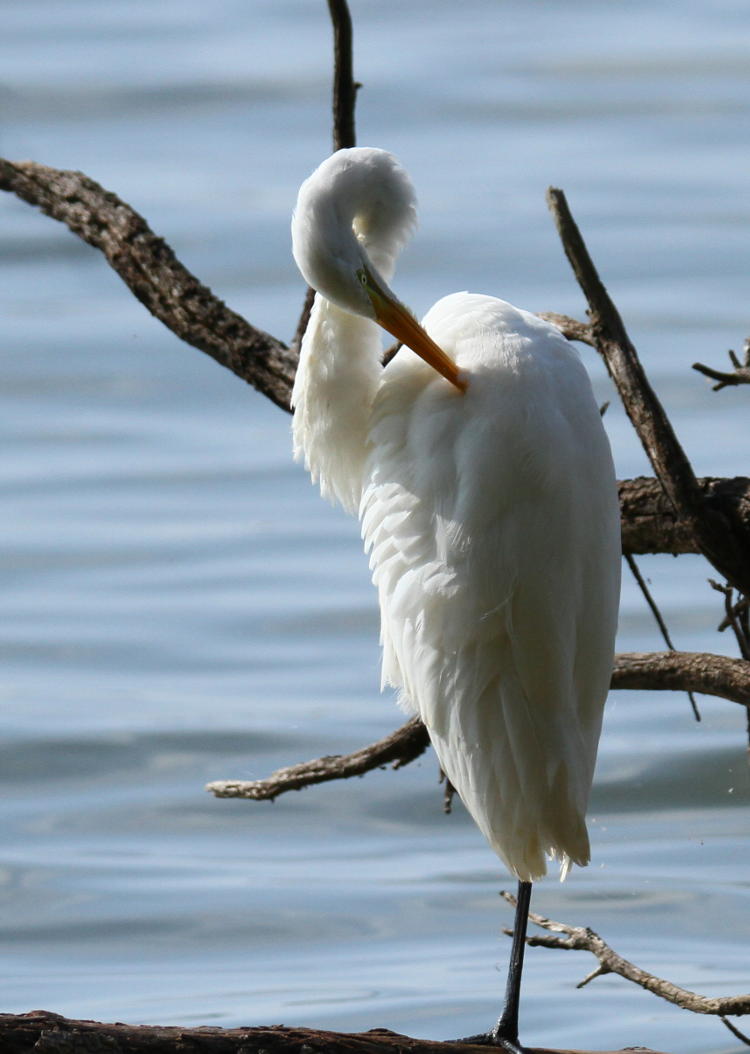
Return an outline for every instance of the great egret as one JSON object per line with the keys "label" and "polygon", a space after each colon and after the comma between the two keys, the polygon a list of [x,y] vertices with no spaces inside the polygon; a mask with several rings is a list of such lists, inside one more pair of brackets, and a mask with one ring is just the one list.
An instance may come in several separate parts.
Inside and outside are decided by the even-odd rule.
{"label": "great egret", "polygon": [[[409,177],[394,157],[380,149],[358,148],[337,151],[301,185],[292,224],[293,255],[304,278],[317,292],[301,351],[293,393],[295,457],[302,458],[324,494],[359,516],[381,608],[382,682],[398,689],[403,708],[421,715],[446,775],[491,846],[520,882],[505,1008],[499,1022],[481,1041],[519,1052],[518,1001],[531,883],[546,873],[545,855],[559,860],[563,879],[572,863],[586,865],[590,855],[585,816],[612,665],[619,592],[620,550],[619,509],[610,450],[588,377],[575,351],[553,326],[497,298],[460,292],[437,301],[420,326],[388,287],[397,255],[416,225],[415,197]],[[406,345],[383,370],[378,323]]]}

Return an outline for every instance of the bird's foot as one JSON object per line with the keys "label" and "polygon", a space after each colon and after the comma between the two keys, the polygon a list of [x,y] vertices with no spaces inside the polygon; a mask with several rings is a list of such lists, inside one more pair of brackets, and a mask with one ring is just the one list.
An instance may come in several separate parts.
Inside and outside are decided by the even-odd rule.
{"label": "bird's foot", "polygon": [[463,1038],[456,1042],[492,1047],[508,1054],[527,1054],[526,1048],[521,1045],[517,1037],[508,1035],[506,1031],[502,1029],[499,1023],[487,1032]]}

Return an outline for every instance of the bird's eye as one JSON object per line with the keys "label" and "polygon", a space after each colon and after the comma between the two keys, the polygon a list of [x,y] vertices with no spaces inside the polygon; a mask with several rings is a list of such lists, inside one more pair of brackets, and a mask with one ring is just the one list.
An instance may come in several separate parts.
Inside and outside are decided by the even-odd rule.
{"label": "bird's eye", "polygon": [[360,269],[357,273],[357,275],[362,286],[366,288],[368,284],[368,281],[366,272],[364,269]]}

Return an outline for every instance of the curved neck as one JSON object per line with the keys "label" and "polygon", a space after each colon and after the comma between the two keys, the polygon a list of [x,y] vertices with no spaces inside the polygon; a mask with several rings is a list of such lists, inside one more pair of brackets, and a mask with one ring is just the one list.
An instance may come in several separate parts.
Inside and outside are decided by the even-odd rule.
{"label": "curved neck", "polygon": [[357,514],[369,444],[370,411],[382,374],[380,332],[377,323],[342,310],[318,293],[302,343],[299,363],[292,394],[294,454],[297,460],[303,458],[314,482],[319,482],[323,496],[338,502],[348,511]]}

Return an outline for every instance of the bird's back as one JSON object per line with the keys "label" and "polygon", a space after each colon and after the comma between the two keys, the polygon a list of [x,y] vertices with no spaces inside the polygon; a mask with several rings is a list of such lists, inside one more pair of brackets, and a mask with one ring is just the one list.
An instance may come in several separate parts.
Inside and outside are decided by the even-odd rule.
{"label": "bird's back", "polygon": [[619,511],[610,451],[588,378],[574,350],[551,326],[494,298],[458,293],[437,303],[423,322],[429,334],[457,362],[470,382],[464,395],[449,386],[408,349],[402,349],[384,373],[372,412],[369,457],[361,507],[362,528],[382,606],[383,680],[400,688],[405,705],[423,717],[443,768],[490,844],[519,878],[531,881],[545,872],[545,854],[580,864],[588,863],[589,849],[584,819],[611,670],[619,588]]}

